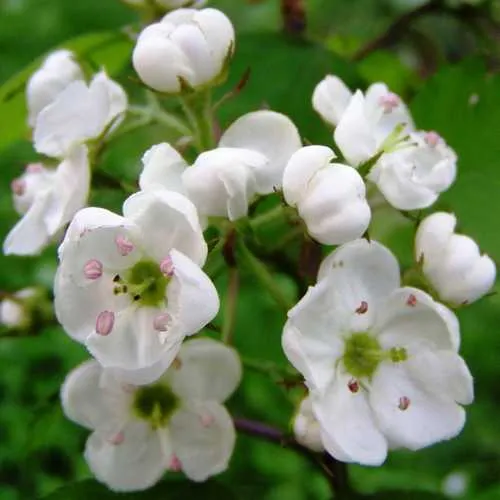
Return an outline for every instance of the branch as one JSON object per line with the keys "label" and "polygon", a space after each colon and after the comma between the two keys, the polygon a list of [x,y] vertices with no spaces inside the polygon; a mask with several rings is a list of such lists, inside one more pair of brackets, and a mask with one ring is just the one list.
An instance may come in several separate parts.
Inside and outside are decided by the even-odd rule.
{"label": "branch", "polygon": [[330,486],[335,495],[335,498],[348,498],[350,490],[346,464],[338,461],[325,452],[323,453],[317,453],[304,446],[297,442],[293,436],[285,434],[280,430],[263,423],[243,418],[237,418],[234,420],[236,429],[240,432],[252,436],[257,437],[288,449],[295,451],[307,459],[313,464],[320,467]]}

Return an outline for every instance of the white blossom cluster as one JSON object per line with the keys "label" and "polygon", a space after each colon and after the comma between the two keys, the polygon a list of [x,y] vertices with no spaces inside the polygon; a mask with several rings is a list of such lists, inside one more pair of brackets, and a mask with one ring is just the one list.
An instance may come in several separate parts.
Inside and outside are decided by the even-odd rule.
{"label": "white blossom cluster", "polygon": [[[405,284],[396,257],[382,244],[367,238],[372,212],[367,192],[379,193],[398,211],[428,209],[453,183],[457,173],[457,155],[435,131],[418,131],[404,102],[381,82],[353,93],[337,76],[327,76],[313,91],[312,106],[333,130],[332,144],[303,146],[299,132],[288,116],[264,109],[243,115],[222,132],[216,146],[201,151],[193,162],[185,160],[171,143],[154,144],[143,155],[138,191],[127,198],[120,215],[99,207],[87,207],[94,147],[118,129],[129,108],[125,91],[102,70],[89,79],[73,54],[65,50],[52,53],[28,82],[26,93],[35,150],[45,157],[42,163],[28,165],[24,174],[12,183],[15,209],[23,216],[4,241],[5,254],[33,255],[61,237],[54,288],[56,316],[69,337],[85,345],[93,359],[71,371],[62,388],[62,404],[67,417],[91,430],[84,455],[95,477],[117,492],[150,488],[168,470],[183,471],[188,478],[199,482],[226,469],[235,444],[235,426],[223,403],[239,385],[241,363],[235,349],[206,337],[190,340],[215,318],[219,309],[218,291],[203,268],[208,255],[203,231],[215,220],[231,225],[248,216],[251,203],[271,193],[282,191],[284,210],[300,221],[300,228],[321,245],[339,245],[322,261],[316,282],[289,312],[281,340],[285,354],[304,379],[307,392],[292,423],[297,441],[317,452],[324,450],[338,460],[369,465],[382,465],[390,449],[403,448],[414,450],[457,436],[465,424],[464,406],[473,401],[472,377],[460,353],[459,321],[451,309],[474,302],[488,292],[495,281],[495,266],[470,237],[455,233],[456,216],[438,211],[421,221],[415,235],[415,268],[426,285],[423,290]],[[163,96],[203,93],[222,80],[236,45],[231,21],[217,9],[180,8],[194,2],[156,0],[157,5],[175,9],[139,33],[132,56],[133,66],[144,85]],[[22,320],[18,303],[3,306],[2,314],[11,325]]]}

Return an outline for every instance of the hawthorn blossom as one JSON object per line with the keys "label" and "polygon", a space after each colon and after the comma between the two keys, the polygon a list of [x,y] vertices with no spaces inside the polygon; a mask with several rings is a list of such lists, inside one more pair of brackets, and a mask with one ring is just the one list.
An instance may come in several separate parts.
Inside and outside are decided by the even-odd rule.
{"label": "hawthorn blossom", "polygon": [[67,156],[75,146],[99,137],[110,127],[118,122],[123,116],[127,108],[127,97],[121,86],[107,76],[106,72],[102,71],[95,75],[89,85],[80,80],[70,83],[63,91],[59,93],[55,100],[47,106],[39,113],[34,130],[34,146],[37,152],[53,157],[61,158]]}
{"label": "hawthorn blossom", "polygon": [[281,187],[284,169],[291,155],[301,147],[300,137],[296,128],[289,118],[282,114],[270,111],[257,111],[242,116],[231,125],[222,136],[217,148],[200,154],[190,168],[179,154],[169,145],[164,143],[154,146],[145,154],[143,160],[144,168],[139,181],[142,190],[160,187],[175,190],[186,195],[193,201],[202,217],[213,216],[228,217],[231,221],[246,216],[248,211],[248,205],[257,194],[268,194]]}
{"label": "hawthorn blossom", "polygon": [[94,360],[85,362],[68,375],[61,391],[63,409],[68,418],[93,431],[86,443],[85,458],[94,476],[114,491],[133,491],[146,489],[155,484],[167,470],[181,471],[191,480],[202,481],[226,469],[235,444],[235,429],[230,415],[222,404],[238,386],[241,376],[241,366],[237,353],[232,349],[216,341],[207,338],[192,340],[183,344],[174,363],[160,378],[150,385],[135,386],[121,382]]}
{"label": "hawthorn blossom", "polygon": [[217,291],[208,277],[199,267],[206,261],[207,249],[194,205],[182,195],[164,190],[135,193],[124,202],[123,217],[103,209],[90,207],[78,212],[69,227],[59,252],[60,262],[55,281],[55,312],[62,326],[71,337],[84,344],[102,366],[111,369],[133,383],[145,383],[154,380],[172,363],[184,338],[201,330],[217,313],[219,306]]}
{"label": "hawthorn blossom", "polygon": [[340,163],[330,163],[336,156],[330,148],[323,146],[308,146],[299,150],[292,155],[285,169],[283,179],[283,192],[286,202],[290,205],[296,207],[299,215],[304,221],[310,235],[322,244],[340,244],[362,236],[367,229],[370,222],[371,214],[370,208],[366,200],[366,189],[362,178],[354,168]]}
{"label": "hawthorn blossom", "polygon": [[53,102],[62,91],[71,83],[78,80],[83,80],[83,74],[81,69],[75,60],[74,54],[67,50],[57,50],[48,55],[41,66],[29,79],[26,88],[26,93],[28,112],[28,121],[30,126],[34,127],[37,117],[42,110],[44,108]]}
{"label": "hawthorn blossom", "polygon": [[220,10],[209,8],[200,10],[183,8],[175,10],[165,15],[161,21],[147,26],[140,34],[132,55],[133,66],[143,82],[150,87],[160,92],[179,93],[186,87],[196,89],[213,85],[223,75],[228,60],[233,53],[235,36],[231,21]]}
{"label": "hawthorn blossom", "polygon": [[411,145],[382,156],[370,172],[368,179],[375,183],[388,202],[396,208],[404,210],[422,209],[430,206],[436,201],[440,193],[448,189],[456,178],[456,165],[457,157],[455,153],[436,132],[419,132],[410,134]]}
{"label": "hawthorn blossom", "polygon": [[49,169],[40,164],[31,164],[27,166],[25,172],[11,183],[14,204],[16,211],[23,216],[11,230],[4,241],[3,250],[6,255],[36,255],[53,240],[64,226],[70,221],[74,214],[86,204],[89,190],[90,176],[87,148],[82,145],[72,150],[56,169]]}
{"label": "hawthorn blossom", "polygon": [[490,257],[481,253],[479,247],[473,239],[465,235],[455,234],[456,218],[453,214],[438,212],[427,217],[420,223],[415,240],[415,258],[420,264],[426,278],[442,300],[457,306],[471,303],[483,296],[491,289],[494,284],[496,276],[496,265]]}
{"label": "hawthorn blossom", "polygon": [[321,439],[326,450],[338,460],[369,465],[380,465],[385,459],[389,448],[405,448],[416,450],[456,436],[465,424],[465,412],[461,405],[472,403],[473,396],[472,378],[465,363],[458,353],[459,341],[459,324],[454,314],[421,290],[400,286],[399,267],[395,258],[388,249],[374,241],[356,240],[342,246],[324,260],[319,270],[318,281],[289,313],[283,334],[283,347],[288,358],[303,375],[310,390],[312,409],[321,429]]}

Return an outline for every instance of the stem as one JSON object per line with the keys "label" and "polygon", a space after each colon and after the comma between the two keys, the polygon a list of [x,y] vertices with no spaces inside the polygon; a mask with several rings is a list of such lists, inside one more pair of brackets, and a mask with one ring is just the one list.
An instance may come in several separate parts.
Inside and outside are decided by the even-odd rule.
{"label": "stem", "polygon": [[129,109],[129,113],[139,117],[149,123],[155,122],[164,125],[168,128],[184,136],[191,136],[192,132],[183,121],[174,115],[165,111],[159,107],[151,107],[131,106]]}
{"label": "stem", "polygon": [[221,339],[226,344],[231,344],[236,320],[236,310],[239,287],[239,273],[237,267],[231,267],[229,273],[229,280],[226,303],[224,310],[224,319],[222,329],[222,334]]}
{"label": "stem", "polygon": [[316,466],[320,468],[328,481],[336,499],[346,499],[350,497],[351,490],[348,481],[347,464],[338,461],[326,453],[316,453],[297,442],[293,436],[287,435],[280,430],[263,423],[243,418],[236,418],[234,421],[236,429],[242,433],[262,439],[297,452],[303,456]]}
{"label": "stem", "polygon": [[250,225],[252,229],[256,229],[263,225],[268,224],[266,223],[272,222],[281,218],[285,215],[286,211],[285,207],[279,204],[268,211],[250,220]]}
{"label": "stem", "polygon": [[195,143],[197,148],[200,153],[207,150],[215,148],[215,140],[213,128],[212,99],[211,90],[204,90],[189,96],[179,98],[183,111],[192,127],[195,134]]}

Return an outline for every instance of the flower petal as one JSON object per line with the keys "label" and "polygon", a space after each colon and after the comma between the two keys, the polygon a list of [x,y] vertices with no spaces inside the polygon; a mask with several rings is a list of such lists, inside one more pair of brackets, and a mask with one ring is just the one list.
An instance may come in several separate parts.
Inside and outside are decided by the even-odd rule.
{"label": "flower petal", "polygon": [[113,444],[96,433],[91,434],[87,442],[85,452],[85,458],[90,468],[97,479],[105,484],[114,491],[137,491],[146,489],[154,485],[161,477],[166,470],[167,458],[158,435],[158,431],[153,431],[149,425],[143,422],[132,421],[122,430],[124,441],[119,444]]}
{"label": "flower petal", "polygon": [[206,338],[199,338],[184,343],[177,357],[180,362],[178,367],[169,371],[168,376],[169,382],[173,390],[183,399],[205,401],[211,400],[221,402],[227,399],[234,391],[240,382],[242,369],[238,354],[235,350],[217,341]]}
{"label": "flower petal", "polygon": [[209,477],[224,471],[227,467],[235,445],[235,431],[233,422],[227,410],[217,402],[207,402],[205,403],[183,408],[174,414],[170,423],[171,436],[174,452],[180,460],[183,471],[190,480],[197,481],[204,481]]}
{"label": "flower petal", "polygon": [[341,79],[334,75],[328,75],[315,87],[312,98],[313,109],[327,122],[335,126],[337,125],[346,109],[353,94]]}

